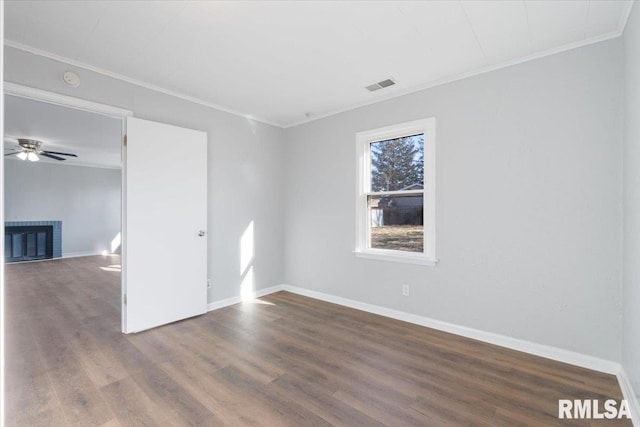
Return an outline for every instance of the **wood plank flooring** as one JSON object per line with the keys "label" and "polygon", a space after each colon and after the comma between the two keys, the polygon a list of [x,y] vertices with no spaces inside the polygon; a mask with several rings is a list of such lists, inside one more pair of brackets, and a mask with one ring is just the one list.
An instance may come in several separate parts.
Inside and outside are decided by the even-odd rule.
{"label": "wood plank flooring", "polygon": [[280,426],[631,426],[630,420],[558,420],[558,399],[623,399],[615,377],[284,292],[212,312],[205,315],[134,335],[120,334],[118,257],[88,257],[42,262],[6,265],[6,426],[18,426]]}

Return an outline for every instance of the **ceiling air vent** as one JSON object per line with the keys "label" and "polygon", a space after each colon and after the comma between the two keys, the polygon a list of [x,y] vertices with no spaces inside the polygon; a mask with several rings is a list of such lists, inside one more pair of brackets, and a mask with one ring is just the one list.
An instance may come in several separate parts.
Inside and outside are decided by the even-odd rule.
{"label": "ceiling air vent", "polygon": [[373,84],[366,87],[367,90],[372,92],[381,89],[391,86],[396,84],[394,80],[390,79],[387,79]]}

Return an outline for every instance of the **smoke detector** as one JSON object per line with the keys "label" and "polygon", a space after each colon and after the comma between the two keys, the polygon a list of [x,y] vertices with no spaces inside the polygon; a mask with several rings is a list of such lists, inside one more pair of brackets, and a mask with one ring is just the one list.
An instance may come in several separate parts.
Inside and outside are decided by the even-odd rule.
{"label": "smoke detector", "polygon": [[63,82],[68,86],[73,87],[78,87],[80,84],[80,78],[78,74],[72,71],[67,71],[63,73],[62,78]]}
{"label": "smoke detector", "polygon": [[379,90],[396,84],[396,83],[392,78],[388,78],[388,79],[375,83],[365,87],[367,90],[371,92]]}

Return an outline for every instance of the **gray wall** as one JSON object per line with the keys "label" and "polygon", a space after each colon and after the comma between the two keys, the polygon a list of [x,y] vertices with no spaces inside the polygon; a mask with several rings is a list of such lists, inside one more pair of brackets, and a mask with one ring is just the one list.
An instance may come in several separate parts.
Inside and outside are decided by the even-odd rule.
{"label": "gray wall", "polygon": [[[7,47],[5,51],[5,80],[12,82],[132,110],[137,117],[208,132],[209,191],[208,198],[209,209],[208,226],[209,235],[208,272],[212,285],[207,298],[211,302],[240,295],[240,238],[250,222],[254,221],[255,242],[254,281],[256,289],[281,284],[283,275],[283,231],[282,212],[283,206],[282,144],[283,130],[150,90],[86,70],[78,70],[83,82],[79,88],[68,88],[61,82],[60,75],[71,66]],[[177,140],[176,149],[181,147]]]}
{"label": "gray wall", "polygon": [[[240,238],[252,220],[255,228],[255,289],[284,283],[612,360],[621,360],[622,190],[623,42],[617,39],[470,78],[283,130],[192,103],[81,69],[82,85],[75,89],[64,87],[58,76],[70,66],[9,48],[5,52],[5,80],[133,110],[137,117],[209,132],[209,275],[212,280],[209,302],[240,295]],[[439,266],[425,267],[354,258],[355,132],[432,116],[437,118],[438,169],[437,222]],[[401,297],[401,284],[411,284],[411,297]],[[625,348],[625,358],[638,355]],[[627,319],[638,313],[628,308]]]}
{"label": "gray wall", "polygon": [[636,394],[640,393],[640,121],[640,7],[635,4],[624,34],[625,72],[625,121],[624,144],[624,270],[623,293],[624,309],[623,313],[622,360],[623,366],[630,379]]}
{"label": "gray wall", "polygon": [[18,160],[5,160],[5,221],[62,220],[62,256],[84,255],[100,253],[104,250],[110,251],[111,243],[120,231],[121,208],[121,170],[27,162]]}
{"label": "gray wall", "polygon": [[[622,43],[619,39],[581,48],[364,107],[287,130],[285,276],[288,284],[355,300],[616,361],[620,359],[622,185]],[[355,218],[355,132],[433,116],[437,118],[437,255],[441,262],[435,267],[416,266],[355,258],[354,254]],[[400,295],[403,282],[411,285],[411,297]]]}

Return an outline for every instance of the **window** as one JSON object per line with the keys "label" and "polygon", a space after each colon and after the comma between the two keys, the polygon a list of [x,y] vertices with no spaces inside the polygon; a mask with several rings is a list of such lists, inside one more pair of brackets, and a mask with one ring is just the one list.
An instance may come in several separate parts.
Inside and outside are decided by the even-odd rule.
{"label": "window", "polygon": [[434,265],[437,261],[435,254],[435,117],[357,133],[357,160],[358,164],[356,256],[360,257],[428,265]]}

